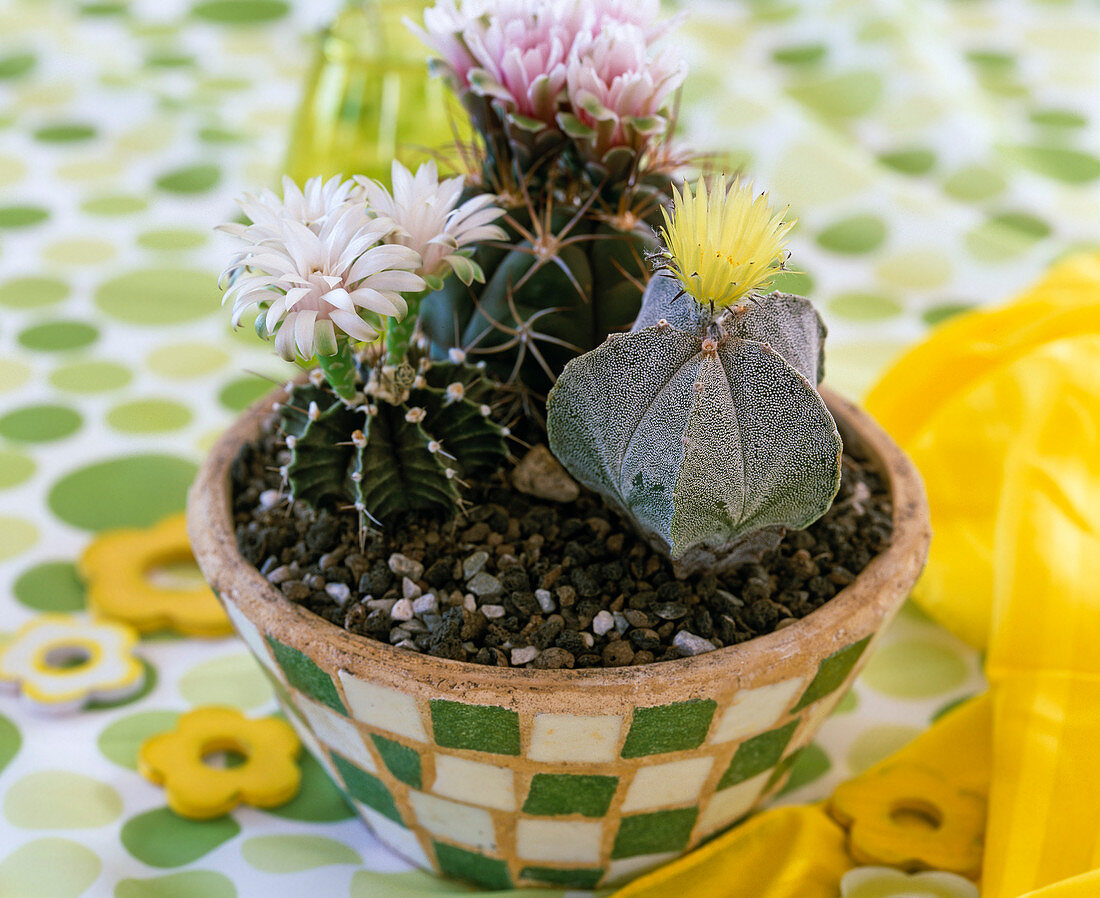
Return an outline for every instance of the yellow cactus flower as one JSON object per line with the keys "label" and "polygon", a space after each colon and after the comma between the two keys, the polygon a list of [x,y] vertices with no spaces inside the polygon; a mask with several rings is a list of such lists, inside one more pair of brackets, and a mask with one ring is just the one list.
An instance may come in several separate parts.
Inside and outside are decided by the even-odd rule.
{"label": "yellow cactus flower", "polygon": [[795,221],[784,221],[787,209],[777,212],[770,206],[766,192],[756,193],[753,183],[744,183],[738,178],[728,185],[723,174],[709,193],[704,179],[700,177],[693,192],[690,184],[684,184],[680,191],[673,190],[673,213],[662,208],[665,225],[662,231],[669,268],[685,289],[701,306],[725,308],[766,289],[777,271],[782,270],[787,257],[786,239]]}
{"label": "yellow cactus flower", "polygon": [[[139,770],[152,783],[164,786],[169,807],[179,815],[193,819],[209,819],[226,814],[241,802],[257,807],[273,807],[286,803],[298,793],[302,774],[296,760],[300,751],[300,741],[290,725],[277,718],[250,719],[231,707],[208,706],[183,714],[174,731],[153,736],[143,743],[139,751]],[[242,760],[238,766],[219,767],[212,763],[213,756],[223,752],[239,755]]]}

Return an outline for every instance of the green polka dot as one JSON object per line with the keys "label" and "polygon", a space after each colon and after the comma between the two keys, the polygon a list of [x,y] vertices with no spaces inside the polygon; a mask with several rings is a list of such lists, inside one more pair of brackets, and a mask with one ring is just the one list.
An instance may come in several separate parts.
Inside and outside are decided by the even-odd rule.
{"label": "green polka dot", "polygon": [[19,343],[27,349],[42,351],[60,351],[71,350],[87,346],[98,340],[99,332],[94,326],[78,321],[54,321],[32,326],[21,331],[18,337]]}
{"label": "green polka dot", "polygon": [[893,299],[876,294],[860,292],[851,292],[838,295],[831,300],[828,307],[831,312],[839,317],[852,321],[869,322],[886,320],[901,314],[902,306]]}
{"label": "green polka dot", "polygon": [[787,88],[791,97],[825,118],[850,118],[860,116],[871,110],[877,104],[882,92],[882,78],[877,72],[868,70],[849,72],[828,77],[816,78]]}
{"label": "green polka dot", "polygon": [[975,165],[965,167],[959,170],[944,182],[944,190],[949,196],[964,202],[974,202],[988,199],[1002,192],[1007,185],[1003,176],[993,169]]}
{"label": "green polka dot", "polygon": [[127,820],[121,831],[121,841],[129,853],[149,866],[161,868],[181,866],[197,860],[236,836],[240,831],[240,825],[229,815],[211,820],[193,821],[178,816],[165,807],[140,814]]}
{"label": "green polka dot", "polygon": [[104,17],[124,14],[128,8],[127,3],[117,2],[92,2],[83,4],[80,8],[80,14],[91,17]]}
{"label": "green polka dot", "polygon": [[824,776],[831,768],[831,762],[826,752],[815,743],[811,743],[802,749],[796,757],[791,767],[788,781],[778,794],[783,795],[808,785]]}
{"label": "green polka dot", "polygon": [[1029,118],[1035,124],[1043,127],[1060,128],[1078,128],[1085,127],[1088,123],[1088,117],[1072,110],[1051,108],[1053,109],[1036,110],[1029,114]]}
{"label": "green polka dot", "polygon": [[207,235],[199,231],[180,228],[152,230],[141,234],[137,238],[137,243],[147,249],[169,251],[193,249],[204,244],[207,239]]}
{"label": "green polka dot", "polygon": [[1028,213],[1018,212],[1006,212],[993,217],[966,235],[965,241],[968,252],[977,259],[984,261],[1000,261],[1013,258],[1029,250],[1052,232],[1050,226],[1038,218]]}
{"label": "green polka dot", "polygon": [[970,50],[965,54],[968,61],[976,67],[988,71],[1003,73],[1014,69],[1016,64],[1016,57],[1011,53],[993,50]]}
{"label": "green polka dot", "polygon": [[197,468],[193,462],[172,456],[151,454],[112,459],[92,464],[73,471],[57,482],[48,495],[48,506],[60,519],[78,528],[94,531],[125,527],[148,527],[170,514],[183,510],[188,487],[194,478]]}
{"label": "green polka dot", "polygon": [[809,44],[801,44],[778,48],[772,52],[772,59],[779,64],[799,66],[816,64],[822,61],[828,52],[825,45],[818,43]]}
{"label": "green polka dot", "polygon": [[13,156],[5,155],[0,155],[0,186],[6,186],[16,183],[23,178],[26,173],[27,168],[23,161]]}
{"label": "green polka dot", "polygon": [[120,880],[115,887],[114,898],[236,898],[238,892],[232,881],[225,875],[214,871],[191,870],[145,879],[128,878]]}
{"label": "green polka dot", "polygon": [[871,386],[893,361],[910,348],[910,342],[901,340],[869,339],[853,342],[832,344],[829,350],[826,377],[827,385],[845,395],[858,398]]}
{"label": "green polka dot", "polygon": [[21,386],[30,379],[31,371],[29,367],[20,361],[12,359],[0,359],[0,392],[8,392]]}
{"label": "green polka dot", "polygon": [[362,861],[358,853],[344,843],[320,836],[295,834],[281,835],[257,836],[246,840],[241,847],[241,853],[245,861],[255,869],[269,873],[292,873],[331,865],[346,864],[360,865]]}
{"label": "green polka dot", "polygon": [[199,129],[198,136],[201,142],[212,144],[224,144],[237,143],[245,139],[242,135],[236,132],[221,128],[210,127]]}
{"label": "green polka dot", "polygon": [[169,399],[143,399],[120,404],[109,411],[106,417],[107,423],[115,430],[132,433],[152,433],[165,432],[180,429],[190,422],[192,414],[186,406]]}
{"label": "green polka dot", "polygon": [[193,269],[175,268],[150,268],[133,271],[107,281],[98,288],[95,295],[96,305],[106,314],[129,323],[145,325],[175,324],[203,317],[217,310],[221,301],[215,277],[210,273]]}
{"label": "green polka dot", "polygon": [[881,647],[871,658],[862,674],[863,682],[879,692],[897,698],[929,698],[953,690],[966,682],[967,666],[957,651],[936,642],[920,640],[902,640]]}
{"label": "green polka dot", "polygon": [[817,237],[818,245],[830,251],[845,254],[861,254],[876,249],[886,237],[886,225],[879,217],[871,215],[856,215],[836,222],[822,230]]}
{"label": "green polka dot", "polygon": [[81,898],[98,878],[103,862],[91,849],[72,841],[58,838],[43,838],[21,845],[0,862],[0,894],[15,896],[33,896],[37,898]]}
{"label": "green polka dot", "polygon": [[211,189],[220,181],[220,171],[216,166],[205,164],[176,169],[165,173],[156,179],[156,186],[165,191],[173,193],[186,194],[202,193]]}
{"label": "green polka dot", "polygon": [[921,315],[922,321],[931,326],[935,326],[959,314],[972,310],[977,304],[972,302],[949,302],[935,305],[925,310]]}
{"label": "green polka dot", "polygon": [[116,363],[100,361],[74,363],[57,368],[49,376],[50,382],[59,389],[73,393],[83,394],[103,392],[119,388],[129,383],[133,375],[129,368]]}
{"label": "green polka dot", "polygon": [[84,585],[75,565],[68,561],[47,561],[31,567],[19,576],[13,587],[14,596],[22,605],[38,611],[62,613],[80,611],[86,607],[86,594]]}
{"label": "green polka dot", "polygon": [[246,711],[258,708],[271,702],[274,696],[270,685],[254,658],[250,654],[242,653],[210,660],[194,667],[181,677],[178,684],[180,694],[193,705],[215,704],[228,705]]}
{"label": "green polka dot", "polygon": [[31,53],[22,52],[9,54],[0,57],[0,80],[9,80],[21,77],[32,70],[36,63],[36,57]]}
{"label": "green polka dot", "polygon": [[274,384],[269,379],[253,376],[246,376],[232,381],[221,390],[218,397],[222,405],[231,411],[242,411],[274,388]]}
{"label": "green polka dot", "polygon": [[832,716],[850,713],[856,710],[859,705],[859,700],[858,695],[854,689],[849,689],[837,704],[832,712]]}
{"label": "green polka dot", "polygon": [[176,68],[187,68],[195,65],[194,57],[185,53],[173,51],[162,51],[150,54],[146,59],[146,63],[149,67],[169,69]]}
{"label": "green polka dot", "polygon": [[935,165],[936,158],[934,153],[930,150],[922,148],[909,149],[893,151],[879,155],[878,159],[880,163],[893,170],[906,175],[923,175],[932,170]]}
{"label": "green polka dot", "polygon": [[13,229],[27,227],[44,222],[49,216],[48,210],[38,206],[18,204],[14,205],[0,206],[0,228],[8,228]]}
{"label": "green polka dot", "polygon": [[40,142],[53,143],[70,143],[86,141],[95,137],[96,133],[95,127],[86,123],[55,123],[37,129],[34,133],[34,138]]}
{"label": "green polka dot", "polygon": [[31,477],[36,469],[33,459],[21,452],[11,449],[0,449],[0,489],[7,489],[22,483]]}
{"label": "green polka dot", "polygon": [[92,265],[108,260],[116,255],[115,246],[108,241],[90,238],[71,238],[56,241],[45,247],[42,252],[43,259],[62,265]]}
{"label": "green polka dot", "polygon": [[289,7],[283,0],[206,0],[195,5],[192,11],[196,17],[212,22],[227,24],[249,24],[270,21],[281,18],[287,14]]}
{"label": "green polka dot", "polygon": [[103,730],[97,740],[97,745],[100,751],[107,759],[120,766],[132,770],[137,770],[138,766],[137,756],[141,744],[149,737],[174,729],[180,715],[177,711],[155,710],[137,713],[117,720]]}
{"label": "green polka dot", "polygon": [[31,309],[54,304],[66,298],[70,291],[68,284],[54,278],[32,276],[16,278],[6,281],[0,288],[0,306],[16,309]]}
{"label": "green polka dot", "polygon": [[814,279],[809,273],[802,271],[785,271],[774,276],[772,280],[772,290],[804,296],[810,295],[814,288]]}
{"label": "green polka dot", "polygon": [[1008,156],[1030,170],[1060,182],[1071,184],[1085,184],[1100,178],[1100,160],[1096,156],[1079,150],[1056,146],[1030,145],[1020,145],[1004,148]]}
{"label": "green polka dot", "polygon": [[47,442],[64,438],[77,431],[82,423],[81,415],[69,407],[42,404],[23,407],[12,411],[0,417],[0,436],[23,442]]}
{"label": "green polka dot", "polygon": [[84,202],[81,207],[83,211],[93,215],[106,216],[123,216],[143,211],[148,207],[147,200],[137,196],[118,194],[120,195],[105,195],[92,198]]}
{"label": "green polka dot", "polygon": [[174,379],[184,379],[198,377],[215,371],[225,366],[229,360],[229,354],[217,347],[200,343],[179,343],[163,346],[153,351],[146,357],[145,364],[153,371],[164,377]]}
{"label": "green polka dot", "polygon": [[35,771],[17,781],[8,789],[4,801],[4,815],[13,826],[28,829],[82,829],[103,826],[115,820],[122,812],[122,800],[117,791],[108,784],[84,775],[61,769]]}
{"label": "green polka dot", "polygon": [[847,757],[848,766],[853,774],[861,773],[898,751],[919,735],[922,729],[913,726],[896,724],[883,724],[868,728],[857,737],[850,748]]}
{"label": "green polka dot", "polygon": [[18,753],[22,743],[22,737],[17,726],[6,717],[0,714],[0,773],[11,762]]}
{"label": "green polka dot", "polygon": [[898,253],[882,260],[876,268],[877,275],[883,282],[896,288],[911,289],[928,289],[939,287],[948,282],[951,276],[951,266],[944,254],[935,250],[913,250]]}
{"label": "green polka dot", "polygon": [[31,522],[17,517],[6,515],[0,515],[0,561],[18,556],[35,545],[39,537],[38,528]]}
{"label": "green polka dot", "polygon": [[310,822],[333,822],[349,819],[355,816],[339,789],[334,785],[327,773],[313,757],[304,751],[299,762],[302,775],[301,787],[296,797],[289,802],[276,808],[264,808],[265,812],[282,818]]}

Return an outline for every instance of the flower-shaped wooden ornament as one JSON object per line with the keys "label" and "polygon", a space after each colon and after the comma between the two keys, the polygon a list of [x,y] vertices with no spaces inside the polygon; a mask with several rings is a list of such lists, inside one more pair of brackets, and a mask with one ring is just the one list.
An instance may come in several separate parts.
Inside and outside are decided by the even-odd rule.
{"label": "flower-shaped wooden ornament", "polygon": [[23,700],[38,710],[54,713],[63,713],[80,709],[92,701],[117,701],[131,696],[143,687],[146,670],[131,650],[139,637],[132,627],[112,622],[92,622],[65,615],[46,614],[39,617],[23,626],[9,643],[0,648],[0,689],[20,694]]}
{"label": "flower-shaped wooden ornament", "polygon": [[176,730],[148,738],[139,749],[139,770],[152,783],[164,786],[169,807],[179,815],[194,819],[209,819],[223,815],[242,803],[258,807],[274,807],[285,803],[297,795],[302,774],[297,763],[301,743],[290,725],[276,718],[249,719],[234,708],[210,706],[194,710],[180,717]]}
{"label": "flower-shaped wooden ornament", "polygon": [[97,537],[86,549],[80,561],[80,570],[88,585],[88,603],[97,615],[127,622],[143,633],[169,629],[193,636],[222,636],[232,632],[231,624],[213,592],[205,583],[185,584],[158,582],[157,577],[171,579],[166,572],[174,566],[192,562],[193,558],[186,530],[185,515],[179,514],[165,519],[152,528],[108,531]]}
{"label": "flower-shaped wooden ornament", "polygon": [[946,871],[973,878],[979,875],[981,867],[986,804],[980,796],[959,789],[928,768],[902,762],[885,767],[838,786],[828,807],[832,816],[849,829],[849,850],[855,860],[863,864],[884,864],[912,872],[920,870]]}

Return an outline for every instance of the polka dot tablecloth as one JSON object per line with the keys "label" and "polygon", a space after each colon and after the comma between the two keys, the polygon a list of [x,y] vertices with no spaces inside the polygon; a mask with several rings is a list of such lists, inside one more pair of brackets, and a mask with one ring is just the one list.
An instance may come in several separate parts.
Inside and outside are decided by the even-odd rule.
{"label": "polka dot tablecloth", "polygon": [[[92,535],[106,528],[147,525],[181,508],[197,462],[230,418],[287,371],[250,332],[229,333],[214,276],[228,247],[210,228],[233,215],[235,194],[274,182],[281,166],[289,124],[312,49],[308,36],[336,9],[336,2],[268,0],[0,0],[0,640],[41,611],[80,611],[86,600],[73,563]],[[1021,289],[1055,258],[1100,239],[1100,105],[1100,16],[1092,3],[929,0],[923,4],[696,0],[681,33],[693,70],[684,93],[681,127],[697,147],[715,150],[726,169],[744,166],[799,215],[785,287],[814,297],[832,327],[828,380],[857,396],[887,361],[936,321]],[[273,811],[243,809],[213,822],[187,823],[167,810],[162,792],[136,774],[136,746],[192,706],[221,702],[258,715],[276,710],[268,682],[238,640],[143,640],[148,688],[124,705],[98,706],[62,720],[32,717],[11,698],[0,698],[0,895],[42,898],[265,895],[400,896],[464,893],[461,886],[437,883],[387,852],[355,821],[320,767],[307,759],[300,797]],[[797,764],[783,801],[812,800],[903,744],[946,707],[983,688],[977,657],[913,609],[906,608],[858,682]]]}

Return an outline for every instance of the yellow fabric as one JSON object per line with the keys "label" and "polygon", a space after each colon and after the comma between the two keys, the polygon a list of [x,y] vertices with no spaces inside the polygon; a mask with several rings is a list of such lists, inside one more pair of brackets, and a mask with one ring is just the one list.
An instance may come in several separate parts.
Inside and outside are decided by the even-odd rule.
{"label": "yellow fabric", "polygon": [[667,898],[677,895],[711,898],[837,898],[841,876],[853,865],[845,849],[846,832],[829,818],[820,805],[779,808],[763,812],[686,856],[641,877],[615,893],[613,898]]}
{"label": "yellow fabric", "polygon": [[1077,256],[1055,267],[1044,279],[1009,306],[971,313],[949,322],[899,360],[870,392],[866,407],[910,454],[925,477],[935,533],[928,564],[913,596],[933,618],[976,648],[986,647],[992,605],[993,543],[1006,457],[1019,432],[1042,406],[1046,395],[1034,386],[1035,353],[1044,346],[1076,335],[1100,333],[1100,254]]}
{"label": "yellow fabric", "polygon": [[[1046,397],[1010,455],[996,537],[994,626],[986,669],[994,689],[994,766],[985,862],[986,896],[1011,898],[1100,869],[1100,480],[1100,337],[1060,341],[1033,353],[1031,389]],[[1063,894],[1098,895],[1094,882],[1082,882]]]}

